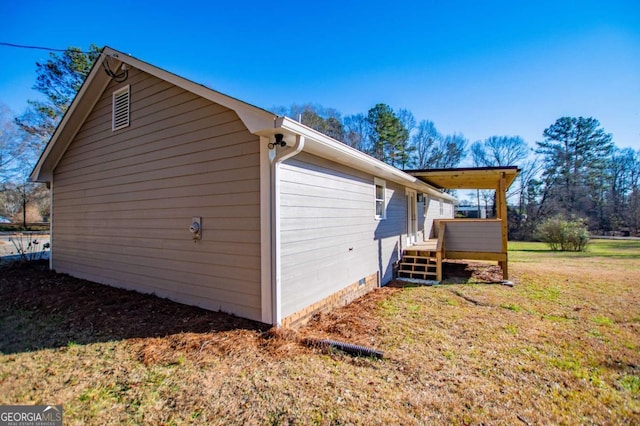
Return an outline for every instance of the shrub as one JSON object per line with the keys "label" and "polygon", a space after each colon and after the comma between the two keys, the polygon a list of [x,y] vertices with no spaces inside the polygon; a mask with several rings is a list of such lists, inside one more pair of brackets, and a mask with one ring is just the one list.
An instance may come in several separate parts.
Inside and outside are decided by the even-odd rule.
{"label": "shrub", "polygon": [[16,250],[16,254],[20,256],[20,261],[24,262],[40,260],[44,258],[46,251],[50,249],[50,244],[49,242],[42,244],[37,239],[22,233],[15,233],[8,239],[13,245]]}
{"label": "shrub", "polygon": [[553,251],[585,251],[590,239],[590,234],[584,220],[580,219],[576,219],[568,220],[561,216],[556,216],[546,220],[539,225],[536,230],[536,238],[548,244]]}

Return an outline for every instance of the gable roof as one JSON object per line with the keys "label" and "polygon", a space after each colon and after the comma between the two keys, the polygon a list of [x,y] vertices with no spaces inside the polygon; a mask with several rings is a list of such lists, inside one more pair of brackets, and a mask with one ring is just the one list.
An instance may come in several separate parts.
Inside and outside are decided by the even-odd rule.
{"label": "gable roof", "polygon": [[104,64],[113,70],[117,70],[124,64],[133,67],[234,111],[251,133],[271,138],[278,133],[283,134],[288,145],[293,145],[297,136],[305,137],[304,151],[404,185],[414,189],[454,201],[455,198],[443,193],[417,178],[323,134],[287,117],[282,117],[174,74],[111,48],[105,47],[55,131],[31,173],[30,180],[38,182],[52,182],[53,171],[77,133],[110,82],[111,78],[103,69]]}

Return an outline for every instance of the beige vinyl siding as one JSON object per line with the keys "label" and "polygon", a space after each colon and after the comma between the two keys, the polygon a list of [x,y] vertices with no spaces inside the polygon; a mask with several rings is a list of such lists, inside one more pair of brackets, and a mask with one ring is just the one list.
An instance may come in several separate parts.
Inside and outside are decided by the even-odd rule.
{"label": "beige vinyl siding", "polygon": [[[259,138],[249,132],[234,112],[133,68],[126,83],[110,83],[79,131],[54,171],[53,209],[55,218],[53,269],[97,282],[154,294],[184,303],[232,313],[257,320],[261,320],[260,273],[260,213]],[[115,131],[111,128],[112,92],[127,84],[131,87],[130,127]],[[194,243],[188,230],[193,216],[202,217],[202,240]]]}
{"label": "beige vinyl siding", "polygon": [[389,181],[386,182],[386,220],[375,220],[374,176],[366,174],[306,153],[302,153],[281,165],[281,254],[282,315],[285,317],[316,302],[369,275],[381,271],[382,282],[386,284],[393,276],[393,263],[397,261],[402,242],[406,240],[406,200],[404,188]]}

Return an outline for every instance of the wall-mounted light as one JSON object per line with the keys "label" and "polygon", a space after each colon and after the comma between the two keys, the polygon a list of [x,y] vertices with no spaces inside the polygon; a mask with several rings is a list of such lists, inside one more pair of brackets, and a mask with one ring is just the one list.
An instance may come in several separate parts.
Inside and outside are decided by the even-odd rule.
{"label": "wall-mounted light", "polygon": [[287,145],[286,141],[284,141],[284,135],[282,134],[275,134],[275,142],[271,143],[268,144],[268,149],[272,149],[279,145],[281,147],[283,147]]}

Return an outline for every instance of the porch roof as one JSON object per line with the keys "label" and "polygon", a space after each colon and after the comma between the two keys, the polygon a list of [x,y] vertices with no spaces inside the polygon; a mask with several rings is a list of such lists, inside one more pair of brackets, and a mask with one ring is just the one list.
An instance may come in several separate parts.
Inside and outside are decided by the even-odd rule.
{"label": "porch roof", "polygon": [[473,258],[486,259],[498,256],[504,279],[508,279],[508,258],[507,247],[508,237],[506,192],[519,173],[519,169],[513,165],[503,167],[462,168],[442,169],[410,170],[405,172],[432,186],[443,189],[483,189],[496,191],[496,211],[497,217],[500,221],[501,235],[501,253],[465,252],[455,254],[467,258]]}
{"label": "porch roof", "polygon": [[515,166],[506,166],[504,167],[455,168],[440,169],[405,170],[405,172],[437,188],[444,189],[488,189],[495,190],[499,189],[501,178],[505,177],[505,189],[511,185],[517,176],[520,170]]}

